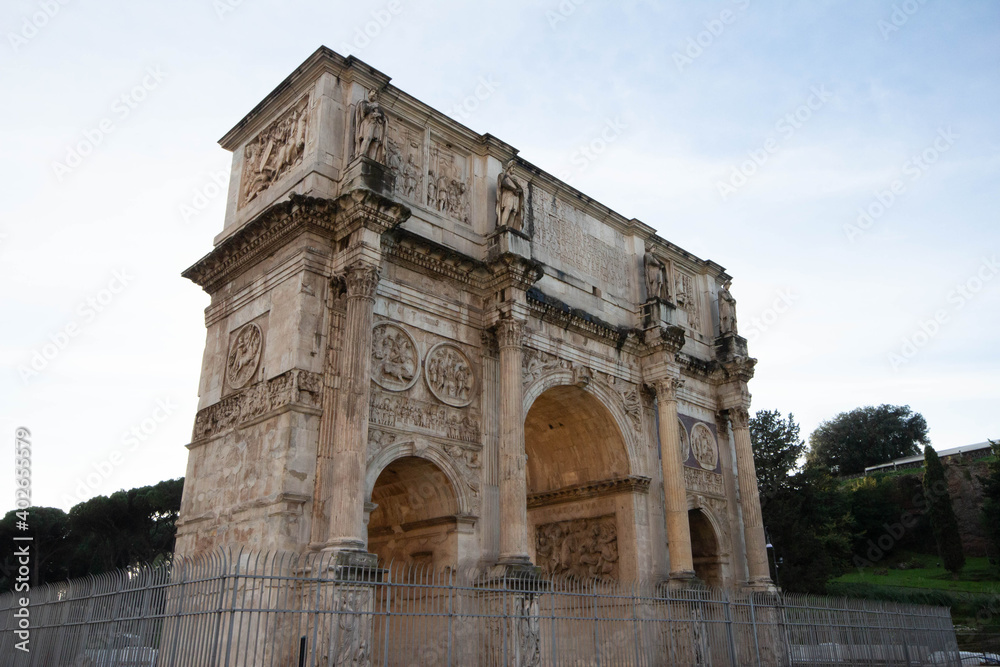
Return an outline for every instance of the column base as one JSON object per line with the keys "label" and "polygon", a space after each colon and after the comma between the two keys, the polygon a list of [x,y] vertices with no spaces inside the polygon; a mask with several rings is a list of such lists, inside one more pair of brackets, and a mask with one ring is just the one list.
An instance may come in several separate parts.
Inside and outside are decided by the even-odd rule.
{"label": "column base", "polygon": [[757,578],[747,581],[743,586],[744,591],[755,592],[776,593],[778,589],[774,583],[769,578],[765,577],[763,578]]}
{"label": "column base", "polygon": [[667,583],[669,588],[673,590],[680,589],[689,588],[693,583],[697,581],[696,575],[693,570],[681,570],[683,571],[670,572]]}
{"label": "column base", "polygon": [[504,559],[486,570],[483,577],[484,583],[506,582],[513,587],[519,589],[537,589],[542,585],[543,575],[541,568],[532,564],[528,557],[513,559]]}

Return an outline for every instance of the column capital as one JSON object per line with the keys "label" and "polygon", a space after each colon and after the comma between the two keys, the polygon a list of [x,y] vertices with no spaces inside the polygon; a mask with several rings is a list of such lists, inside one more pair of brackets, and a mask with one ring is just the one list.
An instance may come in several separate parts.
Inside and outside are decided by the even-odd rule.
{"label": "column capital", "polygon": [[651,382],[646,386],[650,387],[660,401],[677,401],[677,391],[686,383],[684,379],[677,377],[666,377]]}
{"label": "column capital", "polygon": [[523,346],[525,330],[525,325],[522,321],[511,318],[503,318],[495,325],[495,331],[497,343],[500,349],[515,347],[519,348]]}
{"label": "column capital", "polygon": [[374,299],[381,272],[379,267],[359,261],[352,264],[345,270],[344,277],[348,297]]}
{"label": "column capital", "polygon": [[729,418],[734,428],[748,428],[749,424],[749,412],[747,408],[742,406],[739,406],[728,409]]}

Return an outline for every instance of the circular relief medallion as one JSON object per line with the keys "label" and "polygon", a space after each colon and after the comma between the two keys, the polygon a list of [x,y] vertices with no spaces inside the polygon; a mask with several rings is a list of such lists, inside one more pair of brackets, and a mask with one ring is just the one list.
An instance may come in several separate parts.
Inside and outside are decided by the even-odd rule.
{"label": "circular relief medallion", "polygon": [[233,388],[241,388],[247,384],[254,375],[258,367],[262,351],[263,335],[259,326],[253,323],[248,323],[241,328],[234,339],[227,360],[227,374],[229,385]]}
{"label": "circular relief medallion", "polygon": [[678,429],[681,453],[682,455],[681,459],[682,463],[686,463],[690,456],[690,443],[687,431],[683,423],[679,419],[678,424]]}
{"label": "circular relief medallion", "polygon": [[456,407],[463,407],[472,403],[475,387],[475,378],[470,361],[460,349],[450,343],[440,343],[429,350],[425,362],[424,374],[427,385],[432,394],[444,403]]}
{"label": "circular relief medallion", "polygon": [[372,349],[372,366],[371,377],[376,384],[390,391],[404,391],[412,387],[417,378],[419,362],[415,340],[402,327],[389,323],[375,325],[373,330]]}
{"label": "circular relief medallion", "polygon": [[691,441],[691,448],[698,463],[706,470],[715,470],[718,464],[718,451],[715,437],[709,428],[703,424],[696,424],[692,430]]}

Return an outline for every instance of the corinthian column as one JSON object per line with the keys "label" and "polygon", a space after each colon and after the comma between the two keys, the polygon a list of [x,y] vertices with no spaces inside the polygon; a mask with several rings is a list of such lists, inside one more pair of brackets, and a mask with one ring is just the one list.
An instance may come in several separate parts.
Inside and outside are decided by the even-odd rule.
{"label": "corinthian column", "polygon": [[677,579],[692,578],[694,574],[686,492],[681,455],[676,394],[684,381],[676,378],[666,378],[655,383],[654,387],[657,397],[658,415],[667,531],[670,560],[670,576]]}
{"label": "corinthian column", "polygon": [[343,334],[343,351],[340,357],[342,388],[337,406],[332,452],[333,494],[330,504],[330,526],[326,548],[364,551],[367,539],[364,517],[366,449],[368,437],[373,311],[376,290],[380,275],[378,267],[359,261],[350,266],[346,272],[346,312]]}
{"label": "corinthian column", "polygon": [[501,319],[496,328],[499,351],[500,375],[500,423],[499,446],[500,475],[499,480],[500,510],[500,534],[499,555],[501,563],[530,563],[528,547],[527,520],[526,457],[525,453],[522,384],[522,345],[524,326],[523,322],[513,319]]}
{"label": "corinthian column", "polygon": [[748,410],[744,407],[729,408],[729,416],[732,423],[736,455],[744,531],[744,535],[748,570],[748,584],[752,587],[767,587],[771,585],[756,474],[749,428],[749,419]]}

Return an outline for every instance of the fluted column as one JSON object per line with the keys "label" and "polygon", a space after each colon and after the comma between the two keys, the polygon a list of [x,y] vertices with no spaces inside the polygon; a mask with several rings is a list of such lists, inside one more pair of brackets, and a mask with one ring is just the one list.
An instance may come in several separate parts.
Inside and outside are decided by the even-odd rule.
{"label": "fluted column", "polygon": [[686,491],[681,455],[676,394],[683,381],[676,378],[666,378],[655,383],[654,387],[657,397],[658,412],[667,532],[670,561],[670,576],[677,579],[692,578],[694,573]]}
{"label": "fluted column", "polygon": [[744,530],[744,534],[748,571],[748,585],[753,586],[767,586],[771,584],[766,548],[752,446],[749,430],[749,418],[748,411],[745,407],[729,408],[729,415],[733,428]]}
{"label": "fluted column", "polygon": [[342,388],[337,406],[336,429],[333,439],[332,463],[334,492],[330,504],[330,528],[326,548],[331,549],[365,550],[367,536],[364,519],[366,448],[368,437],[373,312],[376,290],[380,275],[378,267],[359,261],[347,268],[345,277],[347,290],[341,361]]}
{"label": "fluted column", "polygon": [[522,383],[522,345],[524,326],[523,322],[513,319],[502,319],[496,326],[500,366],[500,427],[499,450],[500,472],[499,484],[500,506],[500,563],[529,562],[527,523],[527,496]]}

